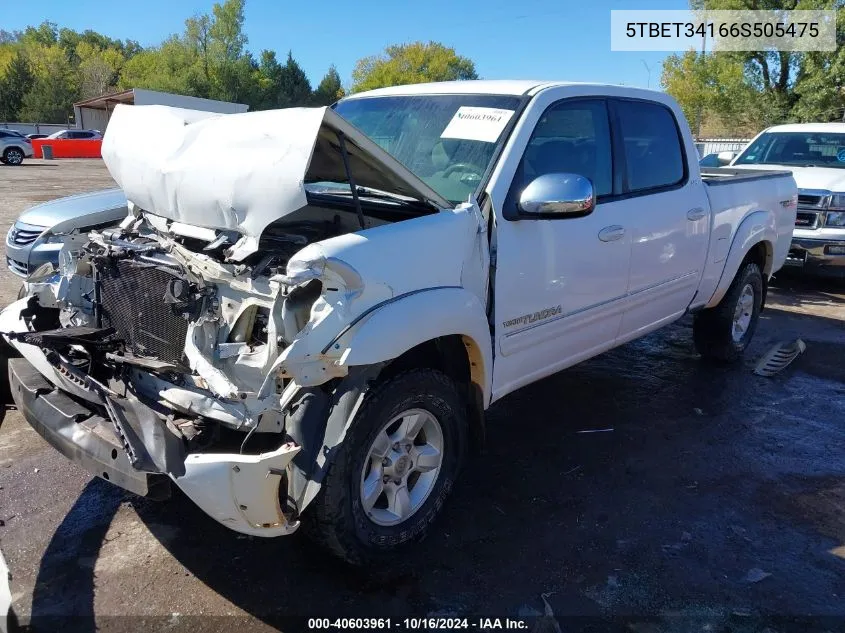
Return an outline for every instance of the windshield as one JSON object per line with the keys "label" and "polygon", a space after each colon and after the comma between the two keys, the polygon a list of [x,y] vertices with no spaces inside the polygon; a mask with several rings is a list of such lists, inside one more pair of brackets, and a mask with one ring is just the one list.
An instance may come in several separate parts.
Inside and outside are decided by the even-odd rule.
{"label": "windshield", "polygon": [[502,139],[504,129],[519,105],[519,97],[488,95],[425,95],[421,96],[377,97],[344,100],[335,105],[335,111],[363,132],[444,198],[454,203],[464,202],[476,190]]}
{"label": "windshield", "polygon": [[754,164],[769,164],[807,166],[817,166],[831,168],[845,168],[845,134],[827,133],[795,132],[786,133],[775,132],[763,134],[749,145],[733,165]]}
{"label": "windshield", "polygon": [[68,130],[62,130],[53,133],[47,136],[48,139],[58,139]]}

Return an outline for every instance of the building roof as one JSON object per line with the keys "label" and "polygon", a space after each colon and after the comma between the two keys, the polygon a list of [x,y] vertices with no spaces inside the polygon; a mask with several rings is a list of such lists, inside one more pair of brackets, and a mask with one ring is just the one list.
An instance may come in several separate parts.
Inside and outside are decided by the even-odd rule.
{"label": "building roof", "polygon": [[89,108],[106,110],[118,103],[125,103],[130,104],[134,103],[134,88],[90,98],[79,102],[74,103],[74,106],[79,106]]}

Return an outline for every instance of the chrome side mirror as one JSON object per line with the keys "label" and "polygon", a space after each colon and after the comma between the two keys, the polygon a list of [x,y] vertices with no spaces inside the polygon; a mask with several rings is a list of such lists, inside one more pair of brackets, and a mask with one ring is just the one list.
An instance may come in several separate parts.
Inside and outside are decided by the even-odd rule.
{"label": "chrome side mirror", "polygon": [[591,213],[595,205],[595,194],[593,185],[590,179],[580,175],[568,173],[551,173],[540,176],[531,182],[523,191],[519,200],[519,209],[525,215],[573,217],[583,216]]}
{"label": "chrome side mirror", "polygon": [[717,153],[717,160],[720,166],[729,165],[732,160],[737,156],[738,152],[732,151],[725,151]]}

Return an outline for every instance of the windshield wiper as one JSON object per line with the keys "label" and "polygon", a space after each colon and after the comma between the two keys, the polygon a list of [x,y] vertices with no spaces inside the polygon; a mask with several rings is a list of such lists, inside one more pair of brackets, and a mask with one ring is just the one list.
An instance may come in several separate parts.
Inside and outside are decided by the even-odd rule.
{"label": "windshield wiper", "polygon": [[357,196],[381,200],[386,200],[407,206],[413,205],[416,201],[401,195],[365,187],[356,186],[354,193],[352,189],[326,189],[312,191],[317,195],[330,195],[349,196],[354,197],[357,193]]}

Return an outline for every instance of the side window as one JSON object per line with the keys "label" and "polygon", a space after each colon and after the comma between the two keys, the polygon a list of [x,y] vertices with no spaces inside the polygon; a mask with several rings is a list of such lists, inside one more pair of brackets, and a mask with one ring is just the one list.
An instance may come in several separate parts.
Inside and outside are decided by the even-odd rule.
{"label": "side window", "polygon": [[0,132],[0,138],[6,138],[10,136],[8,133],[1,131]]}
{"label": "side window", "polygon": [[76,134],[76,138],[81,139],[89,139],[93,137],[93,134],[90,132],[77,132]]}
{"label": "side window", "polygon": [[685,178],[685,162],[677,126],[673,115],[669,109],[659,104],[637,101],[616,101],[615,107],[625,154],[628,191],[633,192],[678,184]]}
{"label": "side window", "polygon": [[549,107],[538,122],[527,147],[518,173],[522,179],[520,190],[539,176],[550,173],[573,173],[587,177],[593,182],[597,197],[612,193],[612,164],[611,141],[606,103],[601,100],[579,100],[562,101]]}

